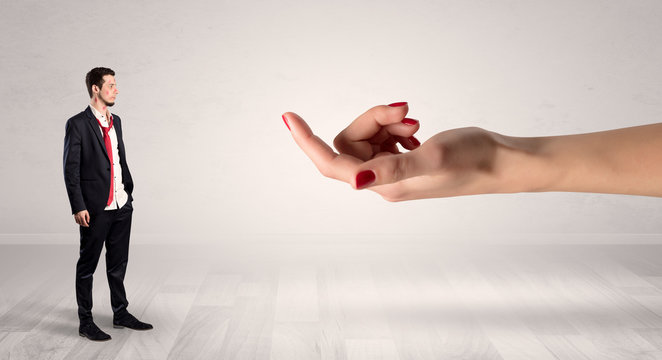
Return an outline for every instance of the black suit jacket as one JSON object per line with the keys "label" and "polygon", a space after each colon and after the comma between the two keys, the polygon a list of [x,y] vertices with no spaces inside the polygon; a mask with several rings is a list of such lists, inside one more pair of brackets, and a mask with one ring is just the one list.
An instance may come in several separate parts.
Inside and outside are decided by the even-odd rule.
{"label": "black suit jacket", "polygon": [[[63,162],[65,183],[73,215],[82,210],[88,210],[91,214],[103,211],[108,199],[110,187],[110,164],[108,155],[105,148],[103,137],[96,119],[89,105],[84,111],[68,119],[65,127],[64,150]],[[113,126],[116,132],[124,188],[129,197],[129,201],[132,201],[133,181],[126,160],[125,150],[122,135],[121,121],[119,116],[113,114]]]}

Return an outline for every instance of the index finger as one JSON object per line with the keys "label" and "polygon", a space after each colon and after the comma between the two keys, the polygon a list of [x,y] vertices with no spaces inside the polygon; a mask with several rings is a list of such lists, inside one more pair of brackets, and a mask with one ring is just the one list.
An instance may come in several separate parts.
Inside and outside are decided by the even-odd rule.
{"label": "index finger", "polygon": [[86,212],[82,215],[82,219],[81,221],[83,226],[88,227],[89,227],[90,217],[89,213],[87,212]]}
{"label": "index finger", "polygon": [[295,113],[288,112],[283,115],[283,119],[289,128],[294,139],[297,144],[312,161],[322,175],[349,183],[354,186],[354,180],[355,174],[362,161],[352,156],[343,154],[337,154],[321,139],[314,134],[306,122]]}

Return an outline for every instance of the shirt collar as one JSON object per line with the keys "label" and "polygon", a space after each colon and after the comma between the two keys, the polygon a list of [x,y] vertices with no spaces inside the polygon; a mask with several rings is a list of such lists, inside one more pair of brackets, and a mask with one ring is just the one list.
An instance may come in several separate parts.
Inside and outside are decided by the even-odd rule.
{"label": "shirt collar", "polygon": [[105,114],[103,114],[100,112],[94,107],[90,105],[90,107],[94,115],[97,119],[104,124],[106,124],[108,121]]}

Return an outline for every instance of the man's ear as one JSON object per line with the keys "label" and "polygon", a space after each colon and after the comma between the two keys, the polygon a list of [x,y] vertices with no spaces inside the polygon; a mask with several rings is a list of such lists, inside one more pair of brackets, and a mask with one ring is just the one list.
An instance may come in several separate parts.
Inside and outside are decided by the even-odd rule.
{"label": "man's ear", "polygon": [[98,94],[99,92],[99,87],[95,85],[93,85],[92,88],[94,94]]}

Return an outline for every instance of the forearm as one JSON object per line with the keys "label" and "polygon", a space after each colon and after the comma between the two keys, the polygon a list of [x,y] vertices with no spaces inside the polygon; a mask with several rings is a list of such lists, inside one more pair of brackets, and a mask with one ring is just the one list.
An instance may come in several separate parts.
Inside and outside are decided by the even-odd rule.
{"label": "forearm", "polygon": [[501,160],[504,171],[512,174],[501,177],[507,182],[503,184],[505,192],[534,191],[556,191],[610,193],[655,196],[662,196],[662,124],[647,125],[586,134],[533,138],[524,138],[502,137],[503,148]]}

